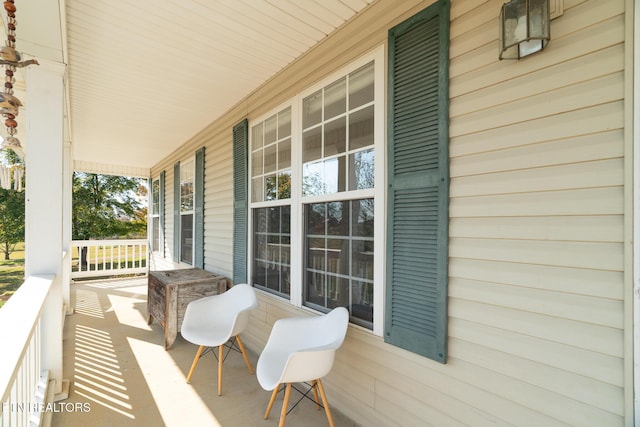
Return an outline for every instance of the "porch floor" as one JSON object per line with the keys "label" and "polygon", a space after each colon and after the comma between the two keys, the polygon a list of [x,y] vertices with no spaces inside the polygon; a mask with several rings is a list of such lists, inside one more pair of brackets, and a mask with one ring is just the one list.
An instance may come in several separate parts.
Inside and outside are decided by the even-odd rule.
{"label": "porch floor", "polygon": [[[217,396],[217,361],[211,353],[207,354],[200,360],[190,385],[185,380],[197,348],[179,336],[169,352],[164,349],[163,330],[157,322],[147,325],[147,291],[146,278],[86,283],[72,285],[72,298],[75,303],[75,314],[66,317],[63,342],[64,364],[64,377],[70,381],[69,398],[60,402],[59,411],[53,413],[52,422],[53,427],[94,426],[244,426],[277,426],[282,402],[282,392],[276,402],[268,420],[262,419],[271,394],[260,387],[255,376],[249,374],[240,353],[231,352],[224,365],[223,396]],[[287,417],[286,426],[328,426],[324,410],[317,410],[313,403],[305,399]],[[332,406],[332,411],[336,426],[357,426]],[[255,369],[257,355],[250,352],[249,357]]]}

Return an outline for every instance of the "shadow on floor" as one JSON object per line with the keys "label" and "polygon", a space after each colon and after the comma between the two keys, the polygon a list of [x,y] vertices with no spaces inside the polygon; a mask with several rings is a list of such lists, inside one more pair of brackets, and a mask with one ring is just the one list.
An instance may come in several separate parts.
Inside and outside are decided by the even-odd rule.
{"label": "shadow on floor", "polygon": [[[276,402],[268,420],[262,419],[271,393],[260,388],[254,375],[249,375],[240,353],[231,352],[224,363],[223,396],[217,396],[217,361],[211,353],[205,355],[199,363],[190,384],[186,384],[185,379],[197,348],[179,336],[171,349],[165,352],[163,330],[155,321],[148,326],[146,304],[147,294],[146,279],[136,279],[78,284],[72,286],[75,313],[65,319],[64,340],[64,377],[71,381],[70,396],[60,408],[65,410],[53,414],[52,423],[53,427],[98,426],[260,426],[269,427],[278,425],[282,394]],[[324,410],[317,410],[313,402],[303,401],[287,417],[287,426],[328,426]],[[357,425],[332,407],[336,427]],[[255,369],[257,355],[249,352],[250,360]]]}

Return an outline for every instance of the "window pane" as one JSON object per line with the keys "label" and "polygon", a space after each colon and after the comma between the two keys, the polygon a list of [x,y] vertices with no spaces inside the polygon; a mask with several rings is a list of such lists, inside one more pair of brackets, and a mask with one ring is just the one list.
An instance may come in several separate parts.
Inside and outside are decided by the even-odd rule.
{"label": "window pane", "polygon": [[337,154],[346,152],[346,117],[342,117],[331,122],[325,124],[324,131],[324,157],[328,157]]}
{"label": "window pane", "polygon": [[289,199],[291,196],[291,171],[289,170],[278,174],[278,178],[277,199]]}
{"label": "window pane", "polygon": [[259,285],[266,286],[267,278],[267,263],[264,261],[254,260],[253,273],[253,281],[254,285]]}
{"label": "window pane", "polygon": [[307,258],[307,267],[312,270],[324,271],[326,266],[325,261],[326,251],[324,238],[308,238],[307,241],[308,245]]}
{"label": "window pane", "polygon": [[291,108],[288,108],[278,113],[278,133],[277,138],[280,140],[287,137],[291,136]]}
{"label": "window pane", "polygon": [[278,170],[289,169],[291,166],[291,142],[290,138],[285,140],[278,143]]}
{"label": "window pane", "polygon": [[159,250],[160,236],[160,218],[158,217],[153,217],[152,220],[152,249],[153,251],[157,251]]}
{"label": "window pane", "polygon": [[181,212],[189,211],[193,210],[194,174],[194,161],[190,161],[183,164],[180,169],[180,181],[181,203]]}
{"label": "window pane", "polygon": [[303,194],[306,196],[324,194],[324,164],[321,160],[320,162],[308,163],[303,166]]}
{"label": "window pane", "polygon": [[291,212],[289,206],[282,206],[281,209],[281,222],[280,227],[282,238],[283,244],[290,244],[290,232],[291,228],[290,224],[291,220]]}
{"label": "window pane", "polygon": [[251,154],[252,155],[251,159],[252,165],[252,176],[255,177],[263,174],[263,150],[259,150]]}
{"label": "window pane", "polygon": [[324,163],[323,193],[328,194],[345,191],[346,185],[346,163],[345,156],[340,156],[340,157],[327,160]]}
{"label": "window pane", "polygon": [[333,277],[329,275],[327,277],[327,302],[326,307],[330,309],[341,306],[348,306],[349,298],[349,279],[337,277]]}
{"label": "window pane", "polygon": [[272,208],[267,208],[268,221],[268,225],[267,225],[269,233],[280,233],[280,207],[274,207]]}
{"label": "window pane", "polygon": [[264,125],[264,144],[265,146],[272,143],[276,141],[277,131],[277,116],[275,115],[265,120]]}
{"label": "window pane", "polygon": [[307,234],[312,235],[325,235],[325,226],[326,204],[321,203],[319,204],[312,204],[307,207],[306,224]]}
{"label": "window pane", "polygon": [[258,202],[263,200],[264,198],[263,178],[261,177],[252,180],[252,202]]}
{"label": "window pane", "polygon": [[320,306],[325,306],[325,293],[326,295],[325,286],[325,274],[320,272],[314,271],[307,271],[307,278],[305,290],[306,300],[311,303],[316,304]]}
{"label": "window pane", "polygon": [[[337,306],[349,307],[352,317],[356,319],[356,323],[368,328],[372,328],[373,312],[374,245],[373,232],[373,199],[308,204],[305,208],[306,236],[305,241],[306,247],[305,282],[303,287],[305,304],[318,308],[330,309]],[[355,236],[356,231],[365,237]]]}
{"label": "window pane", "polygon": [[316,124],[320,123],[322,119],[322,90],[321,90],[307,97],[303,101],[303,110],[302,112],[303,128],[307,128]]}
{"label": "window pane", "polygon": [[254,224],[254,233],[267,233],[267,208],[262,208],[253,210]]}
{"label": "window pane", "polygon": [[181,186],[181,212],[189,211],[193,210],[193,183],[183,183]]}
{"label": "window pane", "polygon": [[181,215],[181,228],[180,237],[181,241],[180,248],[180,260],[185,263],[192,264],[193,254],[193,214],[187,214],[185,215]]}
{"label": "window pane", "polygon": [[277,145],[272,145],[264,148],[264,173],[266,174],[271,173],[276,171]]}
{"label": "window pane", "polygon": [[159,215],[159,203],[160,189],[160,185],[159,180],[154,180],[152,183],[152,200],[153,204],[152,209],[152,214],[155,215]]}
{"label": "window pane", "polygon": [[353,190],[373,188],[375,185],[374,150],[363,151],[357,152],[349,156],[349,190]]}
{"label": "window pane", "polygon": [[265,185],[264,200],[277,200],[277,179],[275,174],[265,176],[264,181]]}
{"label": "window pane", "polygon": [[354,113],[349,116],[349,151],[374,145],[374,107],[371,106]]}
{"label": "window pane", "polygon": [[349,79],[349,108],[353,109],[365,104],[374,100],[374,64],[372,62],[350,74]]}
{"label": "window pane", "polygon": [[303,132],[303,162],[305,163],[316,160],[322,157],[322,127],[318,127],[311,130]]}
{"label": "window pane", "polygon": [[346,78],[342,78],[336,82],[326,87],[324,97],[324,120],[328,120],[346,111]]}
{"label": "window pane", "polygon": [[352,276],[362,279],[373,280],[373,265],[374,261],[373,256],[373,240],[354,240],[352,243]]}
{"label": "window pane", "polygon": [[256,232],[254,242],[254,257],[258,260],[262,262],[266,263],[267,259],[267,237],[266,232],[260,233]]}
{"label": "window pane", "polygon": [[290,206],[285,206],[253,209],[253,270],[253,284],[264,289],[279,294],[287,295],[290,291],[290,233],[290,224],[283,223],[290,220]]}
{"label": "window pane", "polygon": [[263,124],[262,122],[257,125],[252,127],[252,150],[255,150],[262,147],[263,145]]}
{"label": "window pane", "polygon": [[353,281],[352,284],[352,292],[351,315],[356,318],[363,320],[367,324],[372,324],[373,320],[373,283],[369,282]]}
{"label": "window pane", "polygon": [[352,230],[353,236],[362,237],[368,237],[373,239],[374,235],[374,203],[373,199],[363,199],[361,200],[356,200],[352,202]]}
{"label": "window pane", "polygon": [[335,202],[327,203],[327,235],[348,236],[349,234],[350,219],[349,210],[350,204],[349,200],[344,202]]}
{"label": "window pane", "polygon": [[327,261],[326,271],[333,274],[349,275],[350,264],[349,239],[327,239],[327,256],[326,263]]}

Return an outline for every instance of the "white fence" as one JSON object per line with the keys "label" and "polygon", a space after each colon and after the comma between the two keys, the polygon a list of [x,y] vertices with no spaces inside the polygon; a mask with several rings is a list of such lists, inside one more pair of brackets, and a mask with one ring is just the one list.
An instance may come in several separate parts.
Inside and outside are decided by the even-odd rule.
{"label": "white fence", "polygon": [[72,241],[71,268],[71,278],[104,277],[138,274],[146,274],[148,270],[148,261],[147,242],[144,238],[134,240],[92,240]]}
{"label": "white fence", "polygon": [[57,305],[52,290],[54,282],[53,277],[29,277],[10,298],[0,311],[0,340],[2,347],[0,354],[0,427],[28,426],[39,425],[49,377],[49,371],[43,368],[42,350],[43,346],[43,316],[51,322],[51,318],[60,320],[61,307],[51,313],[46,312]]}

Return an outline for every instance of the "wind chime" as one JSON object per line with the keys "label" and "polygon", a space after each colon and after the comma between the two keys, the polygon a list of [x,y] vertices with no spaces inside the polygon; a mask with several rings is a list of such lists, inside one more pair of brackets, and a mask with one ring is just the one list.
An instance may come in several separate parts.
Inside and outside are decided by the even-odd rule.
{"label": "wind chime", "polygon": [[15,34],[16,28],[16,7],[13,0],[7,0],[3,3],[7,16],[7,39],[6,46],[0,47],[0,65],[5,66],[5,76],[4,91],[0,93],[0,114],[5,117],[5,124],[8,135],[3,141],[0,148],[11,148],[20,158],[24,158],[24,154],[21,143],[16,136],[18,124],[16,118],[22,105],[21,101],[13,95],[13,88],[15,81],[15,69],[39,63],[33,59],[21,61],[21,57],[15,48],[16,38]]}

